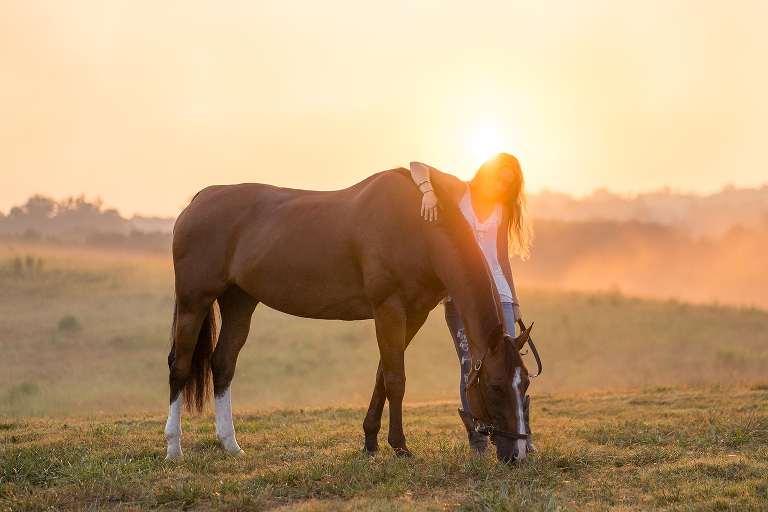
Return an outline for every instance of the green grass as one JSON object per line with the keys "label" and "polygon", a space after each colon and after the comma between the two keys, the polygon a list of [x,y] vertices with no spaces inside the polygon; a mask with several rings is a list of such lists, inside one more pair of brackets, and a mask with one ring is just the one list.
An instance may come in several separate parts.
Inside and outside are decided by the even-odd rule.
{"label": "green grass", "polygon": [[235,459],[222,451],[215,440],[212,416],[183,416],[185,460],[164,463],[164,414],[145,414],[13,420],[0,426],[0,508],[9,510],[120,509],[258,510],[284,507],[293,510],[765,510],[768,500],[768,382],[740,386],[656,387],[643,389],[570,393],[562,392],[533,395],[531,415],[538,452],[525,465],[503,466],[492,456],[477,457],[470,450],[453,404],[435,403],[405,408],[405,431],[415,458],[406,461],[396,458],[388,446],[372,458],[361,453],[363,408],[272,409],[235,411],[235,424],[245,455]]}
{"label": "green grass", "polygon": [[[156,412],[167,411],[167,358],[173,301],[173,278],[170,257],[19,246],[0,248],[0,419],[96,413]],[[525,322],[536,321],[532,334],[544,361],[544,374],[532,384],[532,393],[577,390],[741,382],[764,379],[768,365],[768,311],[723,306],[690,304],[667,300],[640,300],[614,292],[588,293],[520,288]],[[368,404],[378,357],[372,321],[348,322],[298,319],[258,306],[254,315],[251,334],[239,358],[232,394],[234,408],[295,407]],[[409,404],[437,400],[458,401],[458,364],[440,307],[436,308],[406,353],[407,388],[405,400]],[[41,264],[16,270],[13,261],[30,256]],[[530,355],[525,357],[530,368],[536,367]]]}

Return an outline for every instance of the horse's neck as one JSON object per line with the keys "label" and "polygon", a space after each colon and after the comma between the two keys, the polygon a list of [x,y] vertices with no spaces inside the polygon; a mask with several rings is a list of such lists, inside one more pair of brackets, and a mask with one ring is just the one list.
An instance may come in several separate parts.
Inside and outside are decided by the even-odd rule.
{"label": "horse's neck", "polygon": [[481,249],[477,244],[471,229],[460,209],[448,191],[437,181],[434,188],[443,206],[443,212],[438,224],[428,230],[433,257],[433,267],[448,293],[461,313],[473,357],[478,357],[489,345],[492,331],[503,324],[501,306],[490,272]]}
{"label": "horse's neck", "polygon": [[476,301],[474,297],[462,297],[459,295],[451,294],[451,300],[453,300],[461,314],[470,347],[470,351],[474,358],[478,357],[489,345],[492,331],[501,324],[497,316],[493,314],[495,307],[494,303],[486,304],[481,304],[487,301]]}
{"label": "horse's neck", "polygon": [[[455,251],[446,251],[441,253],[442,257],[440,277],[448,294],[461,313],[473,357],[477,357],[487,347],[492,330],[501,324],[499,306],[495,297],[491,277],[485,268],[484,261],[475,261],[476,258],[466,256],[452,259],[447,254],[457,255]],[[475,246],[478,252],[479,248]]]}

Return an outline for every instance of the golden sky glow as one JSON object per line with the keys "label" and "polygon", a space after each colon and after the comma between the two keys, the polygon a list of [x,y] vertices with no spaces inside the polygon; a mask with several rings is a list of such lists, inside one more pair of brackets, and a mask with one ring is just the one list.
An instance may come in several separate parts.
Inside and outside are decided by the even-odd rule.
{"label": "golden sky glow", "polygon": [[123,213],[176,215],[194,193],[208,184],[253,181],[300,188],[331,189],[348,186],[373,173],[418,159],[468,180],[482,159],[480,146],[497,136],[502,148],[519,157],[531,191],[545,189],[581,194],[603,187],[622,192],[646,191],[667,186],[706,193],[730,183],[754,187],[768,181],[768,1],[585,1],[405,2],[227,2],[111,0],[0,0],[0,212],[36,193],[62,198],[71,195],[100,196]]}

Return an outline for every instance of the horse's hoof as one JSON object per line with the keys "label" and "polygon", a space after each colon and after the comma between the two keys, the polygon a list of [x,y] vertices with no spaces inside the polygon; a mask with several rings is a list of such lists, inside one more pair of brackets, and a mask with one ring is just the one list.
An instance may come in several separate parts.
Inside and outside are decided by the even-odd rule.
{"label": "horse's hoof", "polygon": [[238,451],[228,452],[234,457],[241,457],[245,455],[245,454],[244,450],[240,449],[236,450]]}
{"label": "horse's hoof", "polygon": [[413,455],[407,448],[394,448],[396,456],[399,457],[411,458]]}
{"label": "horse's hoof", "polygon": [[183,454],[181,453],[168,453],[165,459],[165,461],[179,460],[183,460],[184,458]]}
{"label": "horse's hoof", "polygon": [[378,445],[372,449],[365,447],[363,448],[362,453],[363,453],[369,456],[373,456],[377,454],[379,451]]}

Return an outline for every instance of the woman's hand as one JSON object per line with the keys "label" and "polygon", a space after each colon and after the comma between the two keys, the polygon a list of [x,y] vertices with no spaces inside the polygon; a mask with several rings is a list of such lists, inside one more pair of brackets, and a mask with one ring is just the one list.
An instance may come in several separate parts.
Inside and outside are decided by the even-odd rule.
{"label": "woman's hand", "polygon": [[437,220],[438,211],[437,206],[439,201],[434,190],[428,190],[427,192],[423,193],[421,210],[421,214],[425,220],[434,221],[432,220]]}
{"label": "woman's hand", "polygon": [[513,310],[514,320],[516,323],[519,322],[522,317],[521,308],[521,307],[517,305],[513,305],[512,308]]}

